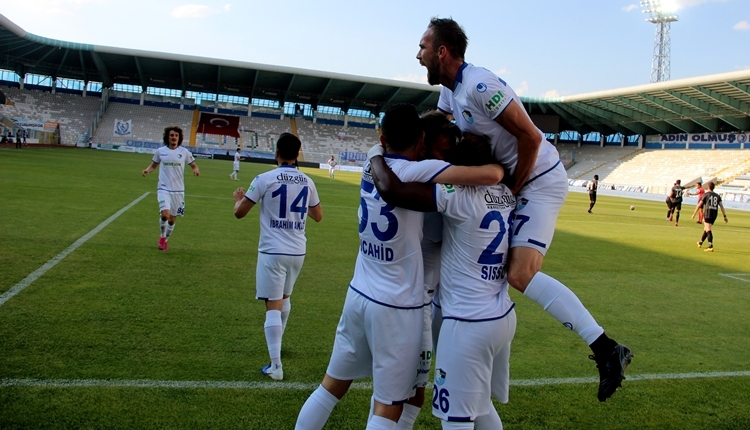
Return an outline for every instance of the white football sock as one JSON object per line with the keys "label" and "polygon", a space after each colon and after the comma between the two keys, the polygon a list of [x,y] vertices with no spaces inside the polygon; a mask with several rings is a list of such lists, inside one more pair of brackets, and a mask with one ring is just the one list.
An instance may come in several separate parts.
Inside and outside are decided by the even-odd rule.
{"label": "white football sock", "polygon": [[366,430],[395,430],[397,423],[386,418],[380,416],[374,415],[369,421],[366,426]]}
{"label": "white football sock", "polygon": [[175,227],[175,224],[169,224],[168,222],[165,233],[165,238],[168,240],[172,233]]}
{"label": "white football sock", "polygon": [[266,318],[264,326],[265,335],[270,358],[273,366],[281,366],[281,360],[280,360],[282,336],[281,311],[275,310],[268,310],[266,313]]}
{"label": "white football sock", "polygon": [[159,220],[160,222],[160,237],[165,237],[167,228],[168,222],[167,220],[162,220],[160,216]]}
{"label": "white football sock", "polygon": [[396,426],[396,430],[409,430],[413,429],[414,424],[419,414],[421,409],[414,405],[407,403],[403,404],[403,410],[398,422]]}
{"label": "white football sock", "polygon": [[537,272],[525,290],[524,295],[541,305],[546,311],[564,325],[573,330],[589,345],[595,341],[605,331],[597,323],[575,294],[563,284],[551,277],[541,272]]}
{"label": "white football sock", "polygon": [[320,385],[309,397],[301,409],[296,423],[295,430],[320,430],[326,423],[333,409],[339,400]]}
{"label": "white football sock", "polygon": [[491,399],[486,399],[489,403],[489,414],[481,416],[476,418],[474,422],[475,428],[477,430],[502,430],[503,428],[502,422],[493,404]]}
{"label": "white football sock", "polygon": [[291,310],[291,306],[290,297],[283,299],[282,306],[281,314],[282,334],[284,333]]}

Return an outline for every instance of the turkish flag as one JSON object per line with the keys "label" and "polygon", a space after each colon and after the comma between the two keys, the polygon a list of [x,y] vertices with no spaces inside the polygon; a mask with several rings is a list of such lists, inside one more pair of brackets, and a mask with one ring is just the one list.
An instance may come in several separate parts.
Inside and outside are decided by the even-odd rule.
{"label": "turkish flag", "polygon": [[240,118],[236,116],[223,115],[217,114],[212,114],[201,112],[200,118],[197,131],[202,134],[209,134],[229,136],[239,138],[240,136],[238,131]]}

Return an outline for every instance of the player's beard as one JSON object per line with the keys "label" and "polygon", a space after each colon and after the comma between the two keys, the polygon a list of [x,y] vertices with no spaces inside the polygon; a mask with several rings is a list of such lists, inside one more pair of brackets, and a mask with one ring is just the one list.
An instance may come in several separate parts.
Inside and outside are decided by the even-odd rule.
{"label": "player's beard", "polygon": [[429,85],[436,85],[440,84],[440,70],[439,65],[433,65],[431,66],[425,66],[427,69],[427,79]]}

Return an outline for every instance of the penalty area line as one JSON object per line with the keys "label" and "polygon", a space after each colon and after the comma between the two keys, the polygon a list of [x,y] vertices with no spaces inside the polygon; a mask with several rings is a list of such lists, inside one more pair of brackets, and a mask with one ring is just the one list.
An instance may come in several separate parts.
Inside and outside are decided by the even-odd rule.
{"label": "penalty area line", "polygon": [[111,216],[85,235],[80,238],[67,248],[58,254],[0,296],[0,306],[19,293],[36,280],[42,276],[71,253],[129,209],[146,197],[146,196],[151,193],[147,192]]}
{"label": "penalty area line", "polygon": [[[1,378],[0,387],[37,387],[60,388],[95,387],[148,388],[199,389],[237,389],[260,390],[305,390],[312,391],[318,387],[320,383],[282,382],[212,381],[142,380],[76,379],[23,379]],[[627,381],[688,379],[750,377],[750,371],[727,372],[680,373],[631,375],[627,377]],[[534,386],[597,383],[598,379],[594,376],[584,378],[560,378],[546,379],[512,380],[510,386]],[[350,387],[354,389],[372,389],[372,382],[355,382]]]}

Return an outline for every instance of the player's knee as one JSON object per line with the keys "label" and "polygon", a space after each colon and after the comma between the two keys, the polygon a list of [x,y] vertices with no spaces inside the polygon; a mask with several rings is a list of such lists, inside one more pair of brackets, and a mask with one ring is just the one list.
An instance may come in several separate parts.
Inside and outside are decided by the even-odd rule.
{"label": "player's knee", "polygon": [[416,391],[415,395],[407,400],[406,403],[420,408],[424,405],[425,393],[425,387],[421,387],[416,389]]}
{"label": "player's knee", "polygon": [[523,293],[531,280],[538,271],[538,269],[529,264],[515,264],[511,263],[508,270],[507,278],[510,285],[514,288]]}

